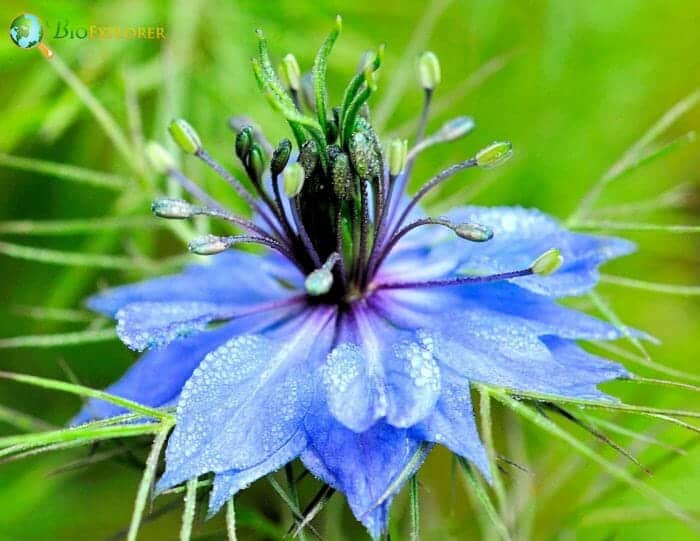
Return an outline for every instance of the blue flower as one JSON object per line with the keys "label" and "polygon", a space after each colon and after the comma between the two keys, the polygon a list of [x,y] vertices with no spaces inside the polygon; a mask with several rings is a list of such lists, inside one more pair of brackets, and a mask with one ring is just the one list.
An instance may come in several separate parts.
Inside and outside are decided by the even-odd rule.
{"label": "blue flower", "polygon": [[[375,538],[385,529],[391,500],[436,443],[467,459],[489,480],[490,466],[474,420],[470,391],[473,384],[580,399],[613,400],[597,388],[600,383],[629,376],[624,367],[586,352],[576,340],[614,340],[621,330],[558,303],[560,297],[581,295],[595,286],[600,264],[633,251],[633,245],[621,239],[571,233],[537,210],[514,207],[462,207],[438,218],[424,218],[419,205],[425,195],[459,170],[492,165],[509,151],[509,145],[497,144],[429,179],[412,199],[404,191],[420,146],[454,138],[447,129],[424,140],[421,127],[416,147],[407,156],[400,143],[386,157],[371,126],[360,113],[373,88],[371,73],[380,67],[381,55],[350,83],[344,106],[328,116],[324,93],[316,94],[317,119],[303,115],[297,91],[288,93],[270,70],[263,39],[259,58],[254,61],[261,89],[292,125],[299,148],[296,165],[289,164],[291,144],[283,141],[271,155],[268,175],[264,170],[267,142],[249,126],[239,129],[236,150],[255,192],[250,194],[202,148],[198,135],[182,120],[171,126],[176,142],[216,170],[249,202],[256,216],[253,222],[227,212],[172,165],[159,147],[151,147],[152,161],[184,186],[203,206],[165,198],[153,203],[156,215],[177,220],[200,214],[220,218],[244,230],[244,234],[196,238],[189,247],[195,253],[212,255],[207,264],[189,266],[180,274],[117,288],[91,298],[90,307],[117,320],[117,333],[128,347],[147,353],[108,391],[152,407],[177,406],[177,423],[167,445],[166,470],[157,487],[164,489],[205,474],[215,474],[209,510],[213,513],[245,486],[297,458],[316,476],[345,495],[355,515]],[[75,422],[121,414],[116,406],[93,400]],[[227,249],[240,242],[264,245],[264,251],[256,254]]]}

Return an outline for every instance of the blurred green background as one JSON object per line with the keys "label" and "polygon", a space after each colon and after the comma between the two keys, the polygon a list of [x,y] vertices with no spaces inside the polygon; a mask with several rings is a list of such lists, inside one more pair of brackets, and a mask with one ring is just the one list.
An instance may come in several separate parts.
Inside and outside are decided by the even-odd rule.
{"label": "blurred green background", "polygon": [[[232,136],[226,121],[233,114],[252,115],[274,140],[287,134],[258,92],[248,65],[255,47],[253,29],[264,27],[276,60],[292,50],[307,70],[336,13],[344,15],[343,33],[332,55],[328,71],[331,96],[337,102],[363,51],[385,41],[388,46],[378,94],[373,100],[374,118],[386,134],[410,135],[422,101],[415,75],[415,56],[427,47],[439,54],[444,74],[430,128],[459,113],[475,116],[478,128],[470,138],[428,151],[419,161],[413,184],[499,138],[513,141],[516,156],[502,169],[460,175],[430,201],[435,211],[466,202],[536,206],[563,219],[571,214],[597,179],[668,109],[698,88],[700,68],[700,5],[696,0],[474,1],[357,0],[340,2],[178,1],[4,1],[0,6],[0,22],[23,12],[35,13],[46,23],[45,40],[91,89],[139,147],[140,135],[167,143],[166,121],[183,115],[198,129],[211,153],[233,165]],[[124,193],[0,165],[0,337],[68,332],[86,328],[81,314],[34,313],[26,307],[81,308],[82,299],[100,287],[132,281],[144,275],[143,262],[183,253],[184,245],[148,218],[133,229],[58,236],[11,234],[6,221],[128,216],[148,217],[148,193],[83,104],[36,50],[23,52],[6,39],[0,40],[0,152],[75,165],[131,179]],[[623,486],[601,498],[597,494],[615,482],[599,469],[506,412],[499,412],[495,428],[499,453],[528,467],[528,474],[508,467],[510,519],[518,539],[693,539],[696,534]],[[0,540],[109,539],[128,524],[146,441],[124,441],[130,452],[117,454],[119,443],[101,447],[117,457],[94,464],[59,470],[88,455],[86,450],[49,454],[0,465]],[[598,290],[625,322],[656,335],[664,345],[648,347],[654,361],[698,375],[700,317],[698,298],[649,292],[604,283]],[[595,208],[649,199],[673,189],[666,208],[605,217],[625,221],[698,225],[699,145],[693,141],[618,179],[607,188]],[[60,348],[4,348],[0,353],[0,369],[66,379],[66,366],[84,384],[101,388],[119,376],[136,357],[115,340]],[[424,540],[491,538],[479,530],[484,517],[452,470],[448,453],[435,451],[420,475]],[[617,436],[649,466],[661,460],[650,483],[696,514],[700,509],[700,453],[691,434],[637,417],[600,415],[688,450],[688,455],[666,458],[667,450]],[[609,265],[605,272],[657,282],[699,284],[700,246],[698,236],[634,231],[625,235],[640,243],[640,253]],[[264,480],[239,497],[239,540],[279,538],[289,525],[288,511]],[[59,426],[80,407],[75,397],[2,382],[0,403]],[[95,254],[117,254],[135,263],[122,270],[45,264],[7,256],[7,243]],[[165,26],[166,41],[52,39],[59,20],[77,26]],[[613,383],[608,389],[629,402],[656,406],[698,406],[697,394]],[[337,495],[317,523],[328,539],[361,539],[363,535]],[[156,500],[159,517],[143,526],[143,540],[177,539],[180,511],[176,497]],[[700,107],[680,117],[658,140],[662,144],[700,126]],[[393,509],[394,537],[406,536],[406,497],[402,494]],[[197,523],[196,539],[224,539],[222,520]],[[183,166],[222,198],[232,198],[210,175],[188,161]],[[19,432],[0,417],[0,435]],[[315,486],[309,481],[302,495],[309,499]],[[168,190],[158,179],[155,191]],[[601,446],[601,454],[619,459]]]}

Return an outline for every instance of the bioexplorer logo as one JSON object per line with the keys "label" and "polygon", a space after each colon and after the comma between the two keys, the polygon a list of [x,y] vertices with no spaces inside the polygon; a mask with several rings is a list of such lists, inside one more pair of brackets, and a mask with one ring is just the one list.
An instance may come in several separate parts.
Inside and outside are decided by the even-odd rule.
{"label": "bioexplorer logo", "polygon": [[11,39],[14,44],[23,49],[29,49],[37,47],[42,54],[49,60],[53,55],[53,51],[47,46],[42,41],[44,34],[42,23],[36,15],[25,13],[14,18],[11,23],[9,29],[9,34]]}
{"label": "bioexplorer logo", "polygon": [[[52,34],[52,39],[77,39],[81,40],[88,39],[92,40],[115,39],[133,40],[137,39],[154,40],[166,40],[166,32],[164,27],[158,26],[127,26],[129,27],[99,25],[75,26],[64,20],[58,20],[55,25],[55,30]],[[23,49],[37,48],[48,59],[52,58],[53,52],[42,40],[44,36],[44,26],[38,16],[28,13],[23,13],[13,19],[9,28],[9,34],[13,43]]]}
{"label": "bioexplorer logo", "polygon": [[63,20],[59,20],[56,24],[56,30],[51,39],[118,39],[131,40],[135,39],[158,40],[164,40],[166,36],[165,28],[158,26],[130,26],[126,27],[116,26],[91,25],[85,26],[74,26],[67,21]]}

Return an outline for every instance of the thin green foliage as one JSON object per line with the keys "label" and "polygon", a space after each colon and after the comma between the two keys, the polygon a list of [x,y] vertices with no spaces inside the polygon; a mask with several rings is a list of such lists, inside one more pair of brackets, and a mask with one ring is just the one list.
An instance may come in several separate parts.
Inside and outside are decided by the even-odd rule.
{"label": "thin green foliage", "polygon": [[160,430],[162,425],[158,423],[145,423],[134,425],[124,425],[100,427],[93,427],[89,425],[43,432],[4,437],[0,438],[0,457],[4,457],[33,449],[56,444],[75,443],[75,446],[86,445],[101,440],[130,437],[152,434]]}
{"label": "thin green foliage", "polygon": [[496,461],[496,453],[494,445],[492,428],[493,422],[491,411],[491,400],[487,388],[480,386],[478,388],[480,401],[479,406],[482,439],[488,456],[493,482],[494,491],[496,495],[500,512],[502,515],[507,507],[506,492]]}
{"label": "thin green foliage", "polygon": [[61,163],[0,153],[0,166],[22,171],[44,175],[63,180],[91,185],[97,187],[120,191],[128,187],[132,181],[112,174]]}
{"label": "thin green foliage", "polygon": [[130,166],[134,164],[134,155],[133,150],[126,136],[121,128],[111,115],[89,89],[62,60],[59,55],[55,54],[53,58],[48,63],[78,96],[80,100],[88,109],[92,113],[96,120],[115,147]]}
{"label": "thin green foliage", "polygon": [[197,492],[198,483],[197,478],[193,478],[186,483],[186,492],[184,498],[184,509],[182,517],[182,523],[180,533],[180,541],[190,541],[192,532],[196,508]]}
{"label": "thin green foliage", "polygon": [[232,498],[226,503],[226,526],[228,541],[237,541],[236,528],[236,517],[234,503],[234,499]]}
{"label": "thin green foliage", "polygon": [[0,242],[0,253],[10,257],[42,263],[64,266],[70,266],[106,269],[129,270],[139,269],[144,270],[151,270],[158,265],[154,263],[122,256],[72,252],[27,246],[4,242]]}
{"label": "thin green foliage", "polygon": [[479,478],[478,479],[469,463],[463,457],[456,457],[465,478],[468,482],[495,530],[498,535],[502,540],[507,541],[511,539],[510,534],[506,526],[503,522]]}
{"label": "thin green foliage", "polygon": [[136,497],[131,521],[127,536],[127,541],[136,541],[143,516],[147,503],[150,498],[159,460],[160,455],[167,438],[172,425],[169,424],[160,429],[155,438],[150,452],[146,461],[146,465]]}
{"label": "thin green foliage", "polygon": [[653,224],[651,223],[623,222],[600,220],[589,220],[575,223],[570,226],[574,229],[587,230],[622,231],[639,232],[658,232],[678,234],[689,234],[700,233],[700,226],[692,225]]}
{"label": "thin green foliage", "polygon": [[60,347],[115,340],[117,336],[115,328],[104,329],[90,330],[66,333],[43,335],[31,335],[0,339],[0,349],[35,348],[43,348]]}
{"label": "thin green foliage", "polygon": [[[574,398],[528,391],[516,390],[518,391],[512,391],[514,396],[526,398],[534,401],[573,404],[585,408],[601,409],[611,411],[623,411],[632,414],[637,414],[645,416],[654,415],[666,415],[674,417],[700,418],[700,412],[688,410],[658,408],[620,403],[612,400],[608,401]],[[490,392],[503,392],[502,388],[489,386]]]}
{"label": "thin green foliage", "polygon": [[[274,490],[291,511],[295,523],[299,524],[303,523],[305,517],[302,512],[298,503],[294,501],[294,498],[287,493],[272,475],[268,475],[267,478]],[[309,525],[312,532],[321,540],[320,534],[313,527]]]}
{"label": "thin green foliage", "polygon": [[292,534],[293,537],[298,538],[303,532],[304,528],[309,527],[311,522],[324,508],[335,492],[329,485],[324,484],[314,497],[302,512],[304,517],[302,521],[298,523]]}
{"label": "thin green foliage", "polygon": [[624,427],[618,424],[592,416],[585,416],[586,420],[590,423],[598,426],[611,432],[637,440],[648,444],[657,446],[674,452],[681,455],[687,454],[683,449],[670,445],[654,437],[647,433],[638,432]]}
{"label": "thin green foliage", "polygon": [[54,427],[51,424],[27,414],[2,405],[0,405],[0,422],[8,424],[20,430],[27,432],[32,432],[48,430]]}
{"label": "thin green foliage", "polygon": [[95,315],[87,311],[72,309],[35,306],[16,305],[10,307],[10,311],[15,314],[32,319],[43,321],[52,321],[76,323],[88,323],[100,320]]}
{"label": "thin green foliage", "polygon": [[493,391],[492,396],[523,417],[551,435],[566,442],[575,450],[593,462],[597,463],[613,476],[627,484],[641,495],[664,510],[682,521],[700,533],[700,521],[660,493],[642,482],[624,469],[607,460],[593,449],[577,439],[567,431],[561,428],[546,417],[538,413],[520,401],[512,398],[502,391]]}
{"label": "thin green foliage", "polygon": [[601,282],[634,289],[657,293],[687,297],[700,295],[700,285],[677,285],[644,281],[625,277],[606,274],[601,274],[600,279]]}
{"label": "thin green foliage", "polygon": [[421,442],[411,458],[406,464],[379,499],[370,507],[373,509],[381,505],[399,490],[414,474],[416,470],[426,458],[433,445],[426,442]]}
{"label": "thin green foliage", "polygon": [[135,216],[131,217],[116,217],[112,218],[106,217],[86,219],[46,221],[27,220],[0,222],[0,233],[5,234],[53,236],[62,236],[89,233],[104,230],[120,231],[130,229],[139,229],[163,227],[168,223],[162,220],[158,220],[151,216]]}
{"label": "thin green foliage", "polygon": [[419,541],[420,537],[420,503],[419,490],[417,478],[415,474],[411,479],[409,483],[410,515],[410,541]]}
{"label": "thin green foliage", "polygon": [[583,198],[575,211],[566,223],[575,223],[589,213],[605,188],[612,182],[643,161],[648,161],[651,156],[659,156],[660,152],[653,150],[649,150],[649,146],[675,122],[694,107],[700,100],[700,90],[695,91],[672,107],[634,143],[612,167],[606,171]]}
{"label": "thin green foliage", "polygon": [[172,422],[174,418],[171,414],[162,410],[151,408],[129,400],[98,390],[83,386],[45,378],[23,374],[0,371],[0,379],[6,379],[42,388],[61,391],[80,396],[99,399],[116,405],[145,416],[164,421]]}

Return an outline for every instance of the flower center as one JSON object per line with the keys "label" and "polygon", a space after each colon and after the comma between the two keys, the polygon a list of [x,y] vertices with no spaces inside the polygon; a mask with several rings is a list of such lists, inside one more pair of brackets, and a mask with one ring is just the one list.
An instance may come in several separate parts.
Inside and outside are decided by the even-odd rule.
{"label": "flower center", "polygon": [[421,61],[421,80],[426,95],[415,141],[409,152],[406,140],[393,140],[385,151],[369,120],[368,100],[376,90],[376,74],[382,64],[383,46],[378,49],[349,82],[340,105],[329,109],[325,77],[327,59],[340,31],[340,20],[317,53],[310,76],[302,78],[294,56],[288,54],[281,65],[286,85],[281,82],[274,71],[263,34],[258,31],[258,56],[252,60],[254,74],[267,100],[286,120],[296,141],[296,160],[290,163],[294,144],[285,138],[274,148],[252,123],[233,118],[231,124],[237,135],[235,149],[252,190],[247,189],[240,181],[205,150],[198,135],[186,121],[179,119],[170,123],[171,134],[182,150],[199,158],[234,188],[253,210],[254,221],[230,213],[176,168],[173,158],[155,142],[146,148],[152,165],[181,184],[202,206],[175,199],[156,199],[152,211],[160,217],[179,219],[202,215],[223,219],[242,229],[245,233],[231,236],[206,235],[192,240],[189,250],[200,255],[213,255],[240,243],[258,243],[282,254],[306,276],[305,286],[308,296],[318,302],[351,303],[375,288],[427,287],[505,279],[534,273],[533,267],[493,276],[463,277],[425,282],[375,283],[378,272],[400,240],[418,227],[439,226],[452,230],[458,237],[471,242],[487,242],[494,235],[487,226],[471,223],[454,223],[445,218],[411,218],[422,198],[460,170],[476,167],[492,167],[510,157],[510,143],[494,143],[471,158],[447,168],[424,183],[411,199],[406,195],[406,184],[418,153],[435,144],[453,140],[470,132],[475,125],[470,117],[459,117],[444,124],[435,134],[424,136],[434,86],[440,81],[435,55],[426,54]]}

